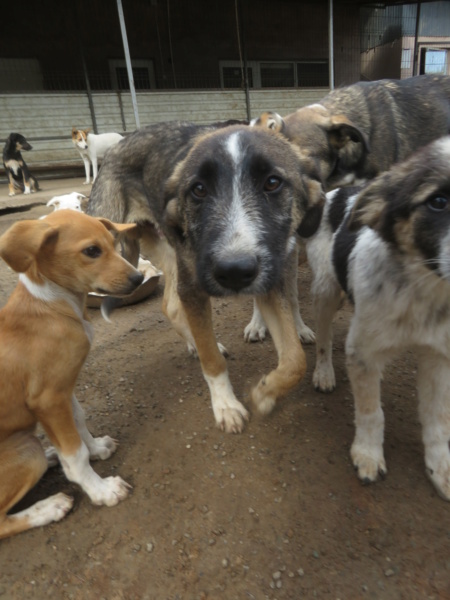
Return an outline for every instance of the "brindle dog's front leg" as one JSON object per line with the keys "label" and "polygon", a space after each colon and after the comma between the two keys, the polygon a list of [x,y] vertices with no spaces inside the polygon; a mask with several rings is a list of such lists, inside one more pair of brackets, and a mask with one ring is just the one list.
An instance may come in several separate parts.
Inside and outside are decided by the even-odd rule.
{"label": "brindle dog's front leg", "polygon": [[235,396],[229,378],[226,362],[220,351],[213,331],[211,303],[208,295],[191,286],[179,286],[178,291],[195,343],[204,376],[210,390],[212,407],[217,425],[226,432],[238,433],[243,430],[245,421],[248,420],[248,412]]}
{"label": "brindle dog's front leg", "polygon": [[289,300],[280,289],[274,289],[266,295],[257,297],[258,306],[268,327],[278,353],[278,367],[267,375],[263,376],[252,392],[252,398],[258,411],[262,414],[267,414],[272,411],[278,398],[287,394],[297,385],[304,376],[306,369],[306,358],[296,330],[295,320]]}

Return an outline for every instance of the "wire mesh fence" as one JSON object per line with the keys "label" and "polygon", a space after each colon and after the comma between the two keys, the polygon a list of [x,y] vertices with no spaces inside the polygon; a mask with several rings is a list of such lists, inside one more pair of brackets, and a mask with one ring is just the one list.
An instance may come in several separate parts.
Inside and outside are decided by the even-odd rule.
{"label": "wire mesh fence", "polygon": [[[401,78],[425,72],[449,73],[450,30],[450,2],[415,3],[403,5],[366,5],[348,0],[334,0],[331,16],[328,0],[309,2],[254,0],[192,0],[123,0],[134,83],[137,90],[234,89],[330,87],[330,60],[336,85],[388,77]],[[5,31],[4,48],[9,48],[0,60],[0,92],[83,91],[89,87],[94,91],[128,90],[130,85],[117,13],[112,0],[79,0],[72,5],[68,3],[64,12],[55,15],[50,2],[34,3],[30,11],[39,11],[40,29],[38,38],[16,37],[13,30]],[[333,42],[330,47],[329,23],[332,24]]]}

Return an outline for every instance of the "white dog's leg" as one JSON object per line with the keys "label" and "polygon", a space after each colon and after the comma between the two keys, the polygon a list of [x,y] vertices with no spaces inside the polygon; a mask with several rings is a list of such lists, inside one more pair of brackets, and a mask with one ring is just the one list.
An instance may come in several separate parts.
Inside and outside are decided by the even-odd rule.
{"label": "white dog's leg", "polygon": [[244,338],[246,342],[252,342],[263,341],[265,338],[267,329],[263,318],[257,304],[255,299],[253,299],[253,311],[252,318],[249,324],[245,327],[244,332]]}
{"label": "white dog's leg", "polygon": [[85,420],[84,412],[74,394],[72,397],[72,405],[74,418],[79,434],[89,451],[90,459],[99,459],[104,460],[109,458],[115,451],[117,447],[117,441],[108,436],[94,438],[87,428]]}
{"label": "white dog's leg", "polygon": [[365,346],[354,342],[355,336],[353,322],[348,337],[346,346],[347,368],[354,397],[355,411],[355,437],[351,449],[351,458],[361,480],[366,483],[375,481],[380,473],[383,477],[387,471],[383,451],[384,427],[384,415],[381,407],[380,396],[380,388],[381,374],[384,361],[382,357],[373,356],[364,358],[360,350]]}
{"label": "white dog's leg", "polygon": [[93,171],[93,178],[92,182],[94,183],[97,177],[98,173],[98,161],[97,156],[91,156],[92,165]]}
{"label": "white dog's leg", "polygon": [[425,452],[425,460],[427,473],[429,477],[441,496],[446,500],[450,500],[450,404],[450,366],[447,358],[436,354],[428,349],[419,358],[417,386],[419,399],[419,414],[422,425],[422,433]]}
{"label": "white dog's leg", "polygon": [[86,180],[85,178],[84,184],[86,185],[90,183],[90,161],[88,157],[82,156],[83,162],[84,162],[85,172]]}
{"label": "white dog's leg", "polygon": [[102,479],[91,467],[89,461],[89,450],[83,441],[78,450],[73,455],[65,455],[59,451],[60,462],[67,478],[81,486],[94,504],[101,505],[113,506],[127,497],[129,490],[132,487],[118,476]]}

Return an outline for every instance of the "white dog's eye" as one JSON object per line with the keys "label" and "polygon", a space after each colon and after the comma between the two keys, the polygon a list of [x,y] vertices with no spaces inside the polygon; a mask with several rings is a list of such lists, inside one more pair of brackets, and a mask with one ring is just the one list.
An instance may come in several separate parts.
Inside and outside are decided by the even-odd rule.
{"label": "white dog's eye", "polygon": [[448,204],[448,200],[446,197],[437,195],[429,198],[426,203],[429,208],[434,211],[437,212],[444,210],[447,206]]}
{"label": "white dog's eye", "polygon": [[98,258],[102,253],[102,249],[97,246],[93,245],[86,248],[82,251],[85,255],[91,258]]}
{"label": "white dog's eye", "polygon": [[270,193],[274,192],[279,191],[282,186],[283,182],[281,178],[272,175],[267,178],[265,182],[263,187],[264,191]]}

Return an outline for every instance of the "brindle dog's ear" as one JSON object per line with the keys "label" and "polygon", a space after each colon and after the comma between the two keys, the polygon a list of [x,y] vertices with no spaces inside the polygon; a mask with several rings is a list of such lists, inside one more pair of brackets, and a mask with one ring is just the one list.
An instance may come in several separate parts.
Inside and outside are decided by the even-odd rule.
{"label": "brindle dog's ear", "polygon": [[367,226],[373,229],[380,229],[386,209],[388,204],[383,194],[384,182],[384,177],[376,180],[366,188],[359,194],[351,211],[348,226],[349,231],[356,231],[362,227]]}
{"label": "brindle dog's ear", "polygon": [[365,133],[345,117],[343,116],[335,116],[331,118],[331,124],[328,128],[328,136],[330,141],[335,148],[341,149],[350,142],[361,143],[366,153],[370,152],[370,148],[368,139]]}

